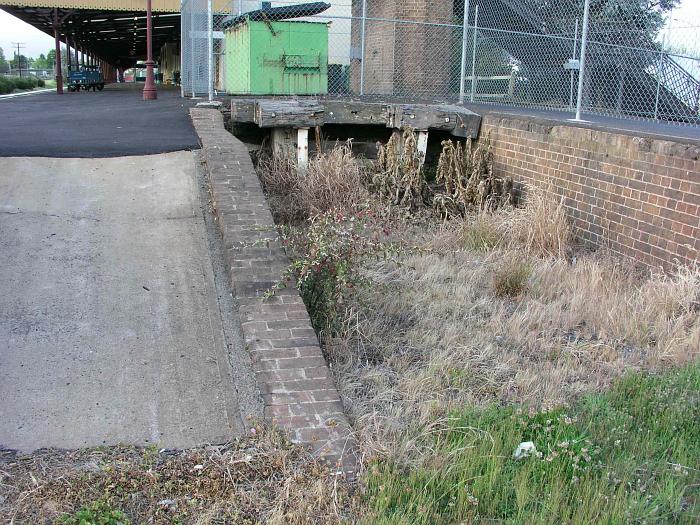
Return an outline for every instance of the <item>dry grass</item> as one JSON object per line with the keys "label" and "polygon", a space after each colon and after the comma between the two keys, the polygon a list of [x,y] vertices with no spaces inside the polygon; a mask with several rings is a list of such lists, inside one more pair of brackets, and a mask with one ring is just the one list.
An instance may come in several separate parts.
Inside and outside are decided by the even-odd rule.
{"label": "dry grass", "polygon": [[360,161],[352,156],[351,142],[337,145],[326,154],[317,156],[311,161],[305,174],[301,175],[300,197],[305,206],[309,217],[332,209],[353,210],[357,208],[368,200],[369,195],[365,188],[364,183],[367,176],[366,169]]}
{"label": "dry grass", "polygon": [[[389,210],[376,215],[382,227],[367,225],[365,235],[383,234],[407,248],[396,260],[364,260],[358,271],[366,285],[352,287],[344,301],[339,329],[324,338],[324,347],[347,411],[359,436],[366,458],[386,459],[373,465],[395,468],[390,476],[368,474],[370,507],[382,510],[385,522],[367,518],[367,523],[409,523],[422,514],[420,501],[433,503],[439,516],[445,509],[445,495],[451,491],[461,493],[477,478],[503,481],[501,466],[513,450],[502,446],[495,456],[492,440],[476,456],[464,452],[468,447],[451,450],[436,447],[436,441],[454,422],[455,415],[473,412],[502,413],[505,422],[514,405],[530,410],[534,417],[556,407],[572,406],[586,399],[583,394],[602,391],[628,370],[657,370],[700,358],[700,268],[680,269],[672,275],[642,275],[629,264],[601,253],[589,254],[578,249],[562,203],[551,191],[526,188],[524,206],[491,212],[468,213],[463,220],[441,220],[462,213],[424,213],[429,209],[415,180],[386,159],[397,158],[398,143],[389,143],[370,190],[370,210]],[[506,516],[515,503],[508,495],[500,509],[491,487],[480,496],[492,516]],[[492,439],[489,422],[481,421],[467,427],[466,434]],[[546,508],[565,493],[556,483],[541,492],[547,495]],[[457,457],[489,458],[478,465],[449,467]],[[599,508],[599,504],[581,505],[577,490],[569,491],[578,498],[565,504],[576,514],[581,507]],[[460,192],[443,174],[441,181],[451,199]],[[454,153],[461,170],[453,173],[465,174],[466,156]],[[460,188],[472,195],[475,186],[463,177]],[[612,416],[603,434],[622,428]],[[522,486],[517,491],[522,496],[537,492]],[[511,424],[504,427],[509,440],[513,440]],[[446,482],[445,472],[461,472]],[[407,520],[394,514],[401,507]],[[420,470],[429,474],[410,478]],[[440,522],[424,516],[424,523]],[[635,477],[637,465],[629,467]],[[427,497],[431,483],[435,492]],[[464,210],[481,208],[463,205]],[[401,208],[408,215],[394,213]],[[617,454],[613,444],[611,459]]]}
{"label": "dry grass", "polygon": [[358,208],[370,198],[365,186],[365,180],[368,176],[365,165],[352,155],[351,142],[342,144],[338,144],[326,153],[312,157],[306,170],[300,171],[293,160],[280,156],[261,158],[258,163],[258,174],[278,223],[294,224],[312,216],[332,210],[352,211]]}
{"label": "dry grass", "polygon": [[563,204],[553,193],[534,187],[524,187],[525,195],[521,206],[503,208],[493,213],[482,211],[467,215],[463,221],[451,221],[445,225],[445,232],[431,242],[431,247],[441,251],[467,249],[478,251],[486,251],[496,248],[518,251],[536,257],[570,258],[575,250],[575,240],[571,226],[566,216]]}
{"label": "dry grass", "polygon": [[601,254],[581,254],[566,258],[572,253],[571,232],[558,204],[543,194],[531,192],[526,209],[479,216],[465,226],[451,226],[427,243],[432,252],[409,256],[399,265],[382,261],[365,269],[373,285],[358,291],[356,301],[348,314],[344,332],[327,343],[327,353],[334,364],[342,395],[368,450],[407,460],[417,458],[415,439],[405,437],[418,434],[461,406],[512,403],[539,408],[567,404],[584,392],[599,391],[628,369],[655,369],[700,358],[700,269],[680,269],[673,275],[642,276],[629,265]]}
{"label": "dry grass", "polygon": [[469,212],[480,210],[493,211],[499,207],[511,205],[513,201],[513,180],[509,177],[502,179],[494,175],[493,166],[493,154],[489,136],[473,152],[471,139],[467,139],[462,148],[462,142],[449,140],[441,142],[443,147],[437,166],[436,181],[441,186],[434,197],[433,204],[435,210],[443,216],[450,217],[464,216]]}
{"label": "dry grass", "polygon": [[280,434],[258,426],[257,436],[227,444],[179,451],[161,451],[131,447],[105,447],[72,451],[43,450],[29,456],[17,456],[9,452],[0,452],[0,514],[3,522],[22,524],[54,523],[89,503],[99,501],[126,514],[132,523],[213,525],[222,523],[291,525],[340,523],[349,503],[346,485],[335,478],[300,447],[290,445]]}
{"label": "dry grass", "polygon": [[[362,270],[371,286],[358,287],[349,302],[342,331],[325,341],[326,352],[334,368],[344,402],[370,455],[375,452],[412,461],[419,457],[415,438],[460,407],[498,402],[544,408],[568,403],[583,393],[603,389],[628,369],[653,369],[700,357],[700,269],[680,269],[674,276],[641,276],[632,266],[611,257],[577,252],[562,202],[551,191],[526,187],[523,207],[507,207],[494,213],[482,212],[444,223],[436,218],[416,222],[404,220],[405,234],[394,237],[413,249],[399,263],[384,261],[369,264]],[[402,228],[392,223],[391,231]]]}
{"label": "dry grass", "polygon": [[[523,206],[511,209],[510,213],[504,215],[498,228],[503,238],[508,246],[524,249],[535,255],[543,257],[551,256],[560,257],[565,257],[569,255],[573,238],[572,229],[566,217],[562,200],[557,198],[552,192],[531,187],[526,189],[525,201]],[[500,216],[496,215],[496,221]]]}
{"label": "dry grass", "polygon": [[504,259],[500,265],[494,270],[493,279],[493,288],[494,294],[498,297],[509,297],[514,298],[519,296],[525,292],[528,288],[528,281],[531,274],[530,262],[520,257],[511,256]]}

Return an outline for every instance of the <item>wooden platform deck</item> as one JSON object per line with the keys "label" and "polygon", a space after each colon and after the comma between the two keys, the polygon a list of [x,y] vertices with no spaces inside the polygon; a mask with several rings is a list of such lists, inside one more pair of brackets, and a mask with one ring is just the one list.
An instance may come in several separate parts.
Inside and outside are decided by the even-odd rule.
{"label": "wooden platform deck", "polygon": [[330,124],[380,126],[395,129],[411,128],[417,131],[442,131],[451,133],[455,137],[476,138],[481,124],[481,116],[461,106],[445,104],[407,104],[374,102],[342,99],[342,100],[303,98],[234,98],[231,102],[231,121],[237,123],[251,123],[263,128],[287,128],[302,129]]}

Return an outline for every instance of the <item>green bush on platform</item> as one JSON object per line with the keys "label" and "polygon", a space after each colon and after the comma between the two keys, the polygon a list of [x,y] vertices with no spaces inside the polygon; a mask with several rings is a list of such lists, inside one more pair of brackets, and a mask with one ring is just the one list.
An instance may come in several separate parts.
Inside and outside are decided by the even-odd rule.
{"label": "green bush on platform", "polygon": [[33,89],[36,87],[43,87],[45,84],[44,80],[38,79],[34,77],[12,77],[0,76],[0,94],[7,94],[12,93],[15,89],[28,90]]}

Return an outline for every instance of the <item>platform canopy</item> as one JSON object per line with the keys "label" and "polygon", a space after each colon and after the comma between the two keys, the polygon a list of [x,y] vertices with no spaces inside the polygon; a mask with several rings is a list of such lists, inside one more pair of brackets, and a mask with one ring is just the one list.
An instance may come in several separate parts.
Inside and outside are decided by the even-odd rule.
{"label": "platform canopy", "polygon": [[[146,0],[0,0],[0,8],[48,34],[54,37],[54,26],[57,20],[61,42],[69,42],[72,48],[76,42],[82,49],[116,67],[126,68],[145,58],[146,50]],[[162,45],[168,42],[180,42],[180,0],[152,0],[153,20],[153,47],[156,54]],[[224,10],[230,6],[230,0],[214,0],[215,8]]]}

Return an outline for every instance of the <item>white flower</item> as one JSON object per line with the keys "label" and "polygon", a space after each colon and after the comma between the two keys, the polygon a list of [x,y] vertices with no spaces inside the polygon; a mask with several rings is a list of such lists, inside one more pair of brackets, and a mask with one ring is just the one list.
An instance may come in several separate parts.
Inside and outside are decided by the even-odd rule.
{"label": "white flower", "polygon": [[516,449],[513,454],[513,459],[518,460],[528,457],[533,454],[537,453],[536,447],[532,441],[529,441],[520,443]]}

